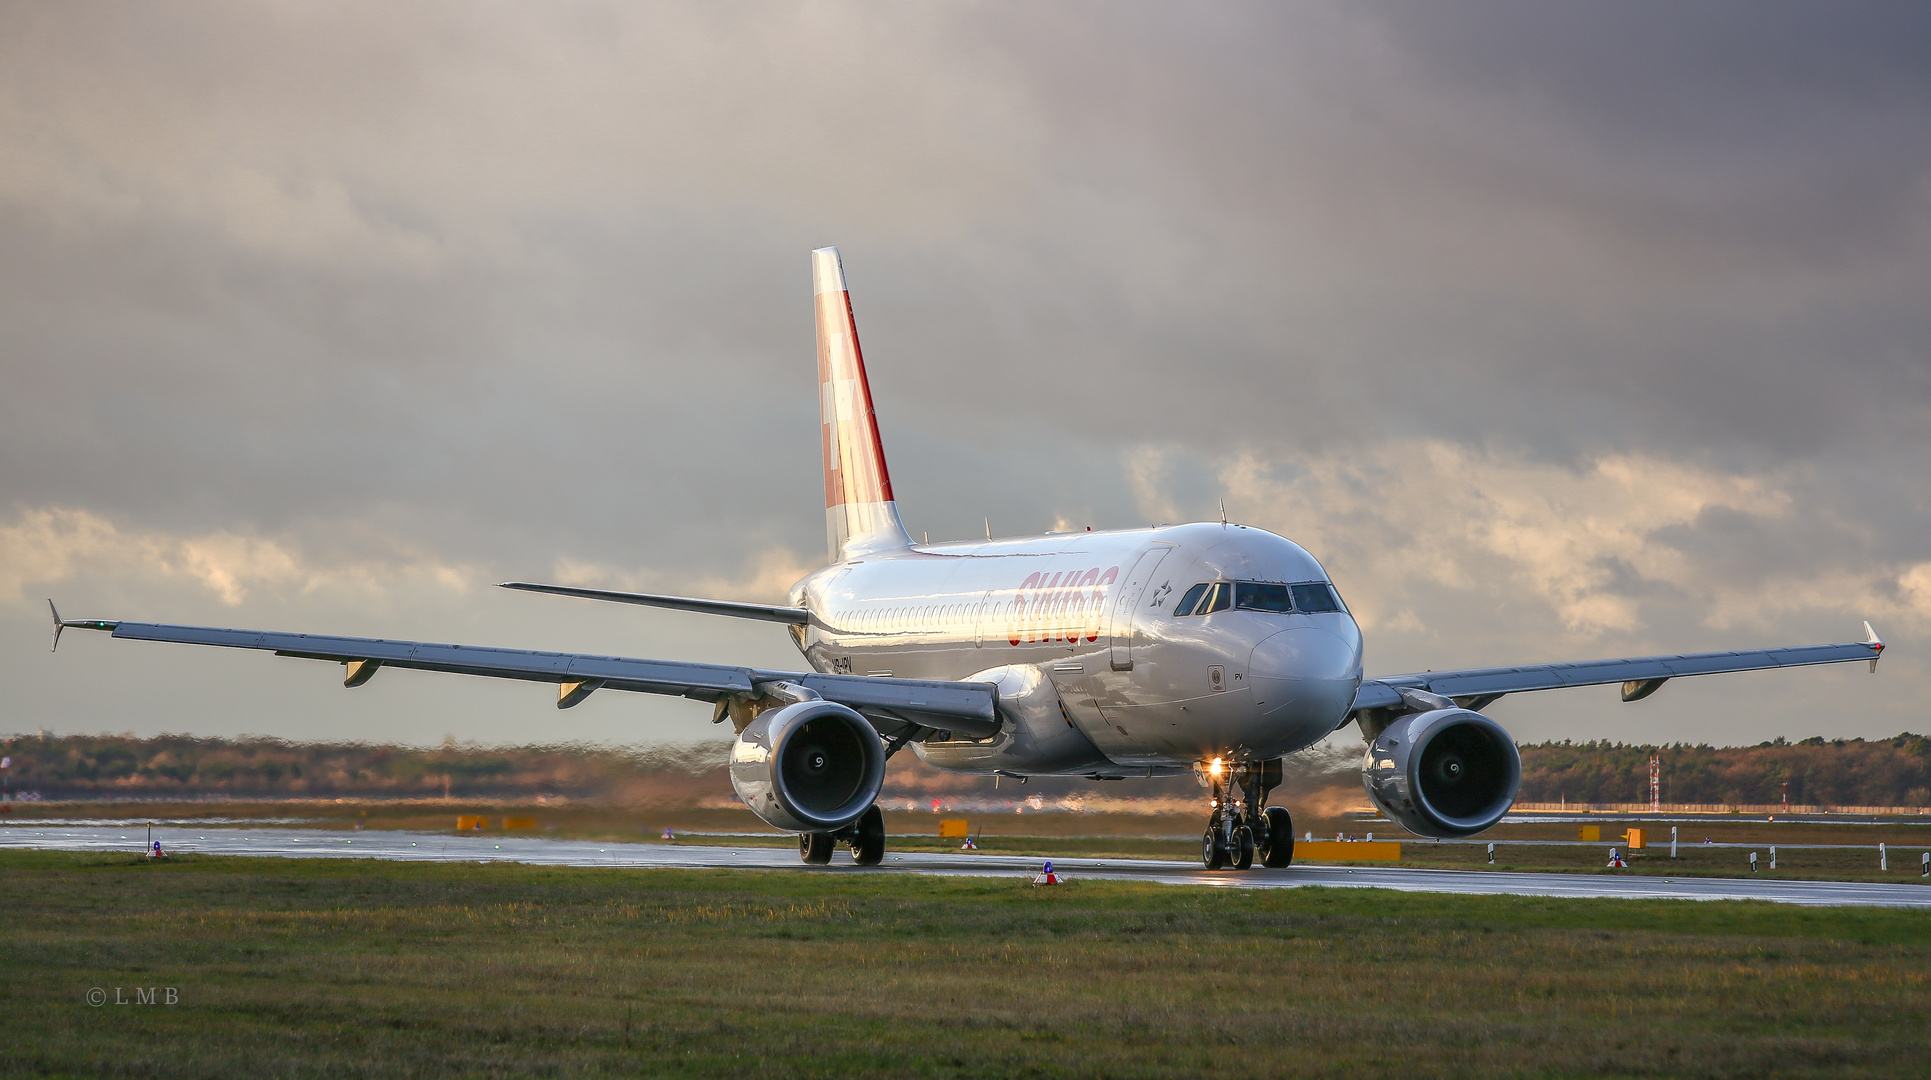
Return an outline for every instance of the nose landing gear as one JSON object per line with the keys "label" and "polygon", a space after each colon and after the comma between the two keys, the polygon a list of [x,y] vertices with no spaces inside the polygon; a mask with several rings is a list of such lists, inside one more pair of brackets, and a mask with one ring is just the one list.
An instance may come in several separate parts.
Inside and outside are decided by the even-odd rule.
{"label": "nose landing gear", "polygon": [[1265,806],[1267,797],[1281,781],[1281,763],[1278,758],[1263,762],[1216,766],[1207,771],[1213,794],[1213,811],[1202,839],[1202,863],[1208,870],[1251,868],[1258,854],[1264,867],[1281,868],[1291,865],[1293,852],[1292,818],[1286,808]]}

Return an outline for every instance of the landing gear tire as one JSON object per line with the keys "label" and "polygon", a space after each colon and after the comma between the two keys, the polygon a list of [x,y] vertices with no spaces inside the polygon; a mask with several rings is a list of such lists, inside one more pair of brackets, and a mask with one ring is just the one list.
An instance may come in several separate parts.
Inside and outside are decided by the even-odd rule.
{"label": "landing gear tire", "polygon": [[1262,865],[1268,868],[1286,868],[1292,864],[1294,847],[1293,823],[1289,811],[1283,807],[1274,806],[1265,808],[1264,815],[1265,828],[1260,847]]}
{"label": "landing gear tire", "polygon": [[1269,793],[1281,784],[1281,759],[1261,761],[1236,761],[1230,766],[1219,757],[1199,765],[1202,783],[1211,788],[1213,808],[1202,844],[1202,864],[1212,871],[1230,866],[1241,871],[1251,869],[1258,854],[1264,866],[1279,868],[1290,864],[1293,850],[1292,823],[1286,809],[1266,806]]}
{"label": "landing gear tire", "polygon": [[1247,870],[1252,867],[1255,854],[1255,845],[1253,831],[1245,825],[1235,829],[1234,838],[1235,851],[1231,853],[1233,868],[1237,870]]}
{"label": "landing gear tire", "polygon": [[832,835],[827,833],[801,833],[799,837],[800,855],[803,862],[813,865],[825,865],[829,863],[835,847],[835,841]]}
{"label": "landing gear tire", "polygon": [[857,865],[866,866],[878,865],[882,860],[885,849],[885,831],[880,810],[875,803],[856,821],[855,832],[850,841],[851,856]]}
{"label": "landing gear tire", "polygon": [[1213,828],[1209,828],[1203,835],[1202,860],[1204,867],[1211,871],[1222,870],[1227,864],[1226,855]]}

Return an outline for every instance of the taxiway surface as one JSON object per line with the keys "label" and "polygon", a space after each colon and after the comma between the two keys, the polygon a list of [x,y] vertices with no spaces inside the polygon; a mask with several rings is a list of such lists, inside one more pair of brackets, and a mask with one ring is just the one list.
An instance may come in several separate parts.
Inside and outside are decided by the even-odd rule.
{"label": "taxiway surface", "polygon": [[[827,868],[803,866],[793,849],[776,847],[619,843],[506,836],[460,836],[390,831],[335,832],[287,829],[182,828],[163,824],[152,833],[171,852],[289,857],[375,858],[410,861],[516,862],[525,864],[624,868],[781,869],[828,873],[902,872],[941,875],[1028,877],[1040,871],[1042,859],[982,853],[889,853],[879,868],[857,868],[842,851]],[[1065,877],[1133,880],[1175,885],[1256,888],[1311,886],[1370,887],[1423,892],[1593,898],[1745,899],[1816,906],[1853,905],[1931,908],[1931,886],[1919,884],[1523,873],[1314,865],[1298,865],[1284,870],[1213,871],[1171,860],[1054,858],[1055,871]],[[0,826],[0,847],[140,853],[148,842],[146,824],[111,827],[48,824]]]}

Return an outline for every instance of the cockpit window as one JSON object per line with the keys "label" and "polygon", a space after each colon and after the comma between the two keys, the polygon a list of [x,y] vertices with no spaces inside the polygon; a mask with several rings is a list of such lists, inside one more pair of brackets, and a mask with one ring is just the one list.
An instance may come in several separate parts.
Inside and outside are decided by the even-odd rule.
{"label": "cockpit window", "polygon": [[1188,589],[1181,599],[1175,606],[1173,613],[1175,617],[1189,616],[1210,587],[1210,583],[1199,583]]}
{"label": "cockpit window", "polygon": [[1287,585],[1267,583],[1239,582],[1234,585],[1234,605],[1237,609],[1279,613],[1293,612],[1295,606]]}
{"label": "cockpit window", "polygon": [[1317,613],[1340,612],[1344,610],[1338,597],[1331,586],[1325,583],[1291,585],[1294,608],[1302,612]]}
{"label": "cockpit window", "polygon": [[1233,609],[1272,613],[1342,613],[1346,610],[1332,586],[1323,582],[1296,584],[1291,585],[1265,582],[1212,582],[1196,584],[1188,589],[1172,610],[1176,618]]}

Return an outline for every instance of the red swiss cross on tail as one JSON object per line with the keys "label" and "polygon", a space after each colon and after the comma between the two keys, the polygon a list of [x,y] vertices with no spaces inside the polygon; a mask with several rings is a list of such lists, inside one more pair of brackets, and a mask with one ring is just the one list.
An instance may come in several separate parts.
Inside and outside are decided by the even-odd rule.
{"label": "red swiss cross on tail", "polygon": [[876,552],[907,548],[912,543],[898,515],[881,443],[839,253],[834,246],[812,252],[829,552],[834,563]]}

